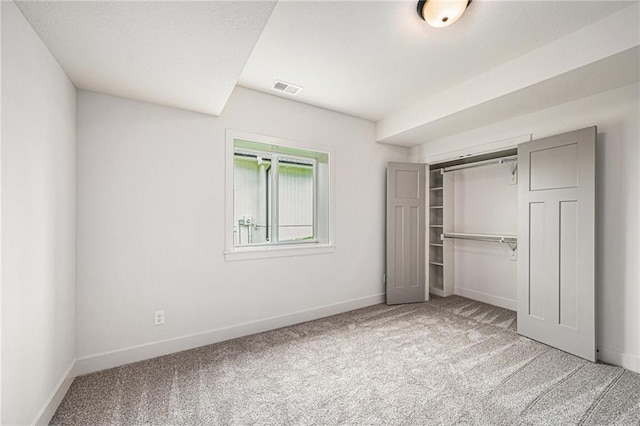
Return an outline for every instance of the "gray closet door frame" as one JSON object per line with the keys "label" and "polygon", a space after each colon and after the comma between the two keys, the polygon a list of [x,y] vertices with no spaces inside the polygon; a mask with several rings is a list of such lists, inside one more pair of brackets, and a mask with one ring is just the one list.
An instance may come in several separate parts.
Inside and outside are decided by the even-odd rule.
{"label": "gray closet door frame", "polygon": [[425,298],[426,285],[425,280],[425,203],[426,189],[425,174],[426,164],[400,163],[390,162],[387,167],[387,210],[386,243],[386,304],[395,304],[423,302]]}
{"label": "gray closet door frame", "polygon": [[518,333],[592,361],[596,361],[595,322],[595,146],[597,131],[595,126],[518,145],[519,182],[518,187],[518,298],[517,327]]}

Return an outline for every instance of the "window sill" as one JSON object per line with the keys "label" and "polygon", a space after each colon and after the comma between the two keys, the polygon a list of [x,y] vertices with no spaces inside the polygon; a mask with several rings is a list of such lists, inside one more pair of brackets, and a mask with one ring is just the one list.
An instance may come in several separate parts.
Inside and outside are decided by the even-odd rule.
{"label": "window sill", "polygon": [[285,246],[267,246],[244,248],[238,248],[232,251],[224,251],[225,261],[234,261],[283,257],[326,254],[334,253],[336,248],[335,245],[322,244],[318,245],[313,245],[295,246],[291,245]]}

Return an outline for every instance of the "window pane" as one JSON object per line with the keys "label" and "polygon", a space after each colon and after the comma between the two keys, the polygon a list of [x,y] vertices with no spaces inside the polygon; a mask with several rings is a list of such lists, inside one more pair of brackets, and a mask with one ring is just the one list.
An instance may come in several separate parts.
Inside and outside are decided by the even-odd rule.
{"label": "window pane", "polygon": [[290,161],[283,159],[279,161],[278,196],[278,213],[279,217],[278,228],[279,241],[309,240],[314,238],[314,176],[313,163],[305,164],[295,160]]}
{"label": "window pane", "polygon": [[244,154],[237,153],[234,158],[234,241],[236,246],[244,246],[254,244],[265,244],[271,239],[270,224],[270,207],[269,198],[271,160],[258,155]]}

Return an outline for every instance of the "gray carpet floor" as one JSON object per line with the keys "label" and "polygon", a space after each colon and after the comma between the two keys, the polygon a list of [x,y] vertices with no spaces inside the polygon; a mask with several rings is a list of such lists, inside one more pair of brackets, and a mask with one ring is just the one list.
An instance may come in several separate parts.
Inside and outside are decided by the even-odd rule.
{"label": "gray carpet floor", "polygon": [[381,424],[426,425],[430,424],[519,425],[604,424],[640,425],[640,375],[614,366],[594,364],[518,335],[515,331],[515,313],[453,295],[418,304],[395,306],[378,305],[322,319],[91,374],[76,379],[52,420],[52,425],[135,425],[148,424],[197,425],[326,425],[343,424],[374,425]]}

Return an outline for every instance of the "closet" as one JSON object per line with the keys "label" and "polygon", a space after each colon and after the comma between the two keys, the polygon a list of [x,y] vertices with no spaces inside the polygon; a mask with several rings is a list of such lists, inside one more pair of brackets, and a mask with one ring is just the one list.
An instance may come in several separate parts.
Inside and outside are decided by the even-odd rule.
{"label": "closet", "polygon": [[389,163],[387,169],[386,287],[388,304],[411,303],[429,300],[429,294],[445,298],[455,294],[517,311],[518,333],[595,362],[595,145],[597,128],[591,127],[575,131],[522,143],[510,148],[470,156],[457,153],[429,164]]}
{"label": "closet", "polygon": [[454,247],[449,240],[444,240],[443,235],[454,230],[454,199],[453,175],[445,175],[442,168],[430,168],[429,179],[428,213],[429,217],[428,244],[428,274],[429,292],[444,297],[454,294]]}
{"label": "closet", "polygon": [[429,219],[428,260],[429,292],[442,297],[456,294],[516,311],[517,207],[517,150],[512,149],[484,155],[473,156],[460,160],[430,165],[428,208]]}

